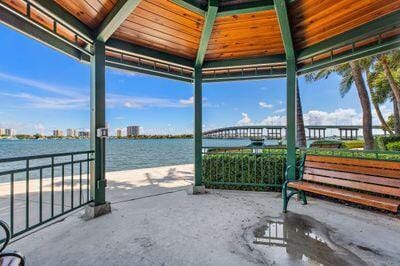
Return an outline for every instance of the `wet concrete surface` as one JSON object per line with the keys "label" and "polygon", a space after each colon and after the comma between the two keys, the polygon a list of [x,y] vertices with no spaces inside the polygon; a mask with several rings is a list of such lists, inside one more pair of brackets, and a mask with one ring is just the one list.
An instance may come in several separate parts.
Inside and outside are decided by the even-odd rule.
{"label": "wet concrete surface", "polygon": [[244,238],[252,254],[257,257],[257,261],[272,265],[364,265],[368,264],[355,254],[346,248],[334,242],[331,237],[331,229],[322,223],[308,216],[292,213],[287,213],[277,218],[269,217],[263,217],[259,223],[246,229],[244,234]]}

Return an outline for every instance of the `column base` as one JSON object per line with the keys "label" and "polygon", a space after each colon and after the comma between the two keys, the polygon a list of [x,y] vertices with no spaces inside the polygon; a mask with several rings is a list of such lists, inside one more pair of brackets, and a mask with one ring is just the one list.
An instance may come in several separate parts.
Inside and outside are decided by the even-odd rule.
{"label": "column base", "polygon": [[206,189],[204,185],[199,185],[201,186],[193,186],[187,190],[187,194],[190,195],[196,195],[205,194],[207,193]]}
{"label": "column base", "polygon": [[85,211],[84,218],[87,219],[92,219],[106,214],[111,213],[111,203],[109,202],[104,203],[106,204],[98,205],[94,205],[94,203],[92,202],[85,207]]}

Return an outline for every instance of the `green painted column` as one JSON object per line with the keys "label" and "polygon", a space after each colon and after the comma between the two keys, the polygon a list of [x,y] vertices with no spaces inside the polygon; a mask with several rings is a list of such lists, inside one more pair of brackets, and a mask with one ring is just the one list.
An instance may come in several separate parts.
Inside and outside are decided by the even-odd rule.
{"label": "green painted column", "polygon": [[195,171],[194,186],[201,186],[202,184],[202,125],[202,74],[201,67],[195,67],[194,72],[194,155]]}
{"label": "green painted column", "polygon": [[295,179],[296,154],[296,95],[297,91],[296,84],[296,65],[294,59],[288,59],[287,62],[287,129],[286,133],[287,143],[287,166],[291,166],[288,172],[288,179]]}
{"label": "green painted column", "polygon": [[90,144],[91,150],[94,150],[94,162],[91,163],[90,184],[91,198],[94,202],[94,206],[105,204],[105,189],[106,185],[105,176],[105,143],[104,139],[101,139],[96,136],[97,128],[105,128],[105,47],[105,43],[101,41],[95,41],[93,46],[94,50],[94,54],[91,58],[90,97],[91,122],[90,123]]}

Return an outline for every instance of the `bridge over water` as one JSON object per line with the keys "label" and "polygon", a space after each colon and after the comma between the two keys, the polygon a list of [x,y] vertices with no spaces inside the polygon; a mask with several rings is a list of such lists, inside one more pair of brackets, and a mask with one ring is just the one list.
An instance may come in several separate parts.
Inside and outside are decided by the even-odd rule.
{"label": "bridge over water", "polygon": [[[286,135],[286,126],[260,125],[252,125],[250,126],[236,126],[220,128],[207,131],[203,133],[204,138],[213,139],[243,139],[260,140],[264,139],[271,140],[280,140]],[[339,138],[345,140],[357,139],[359,135],[359,131],[363,127],[359,125],[308,125],[305,126],[307,138],[311,140],[324,139],[328,137],[326,133],[328,129],[337,130]],[[373,126],[373,129],[382,129],[382,126]],[[387,132],[383,130],[385,136]]]}

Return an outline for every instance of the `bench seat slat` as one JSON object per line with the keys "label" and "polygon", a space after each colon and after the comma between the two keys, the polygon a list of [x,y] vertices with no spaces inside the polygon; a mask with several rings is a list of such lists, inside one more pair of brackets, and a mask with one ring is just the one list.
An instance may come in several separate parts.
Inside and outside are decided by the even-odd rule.
{"label": "bench seat slat", "polygon": [[307,161],[319,162],[334,163],[342,165],[351,165],[368,167],[375,168],[385,169],[400,170],[400,162],[386,161],[382,160],[364,159],[359,159],[342,157],[324,156],[307,155]]}
{"label": "bench seat slat", "polygon": [[304,180],[320,183],[345,187],[360,190],[378,193],[381,194],[389,195],[397,197],[400,197],[400,190],[399,188],[395,188],[364,183],[341,179],[338,179],[329,177],[325,177],[317,175],[309,174],[304,174],[303,177]]}
{"label": "bench seat slat", "polygon": [[338,171],[329,170],[312,168],[307,167],[303,170],[305,174],[309,174],[329,177],[342,179],[355,181],[374,184],[393,187],[400,188],[400,179],[396,179],[380,177],[373,176],[369,175],[353,173]]}
{"label": "bench seat slat", "polygon": [[297,182],[289,182],[288,187],[323,195],[348,201],[369,206],[383,209],[388,210],[393,212],[397,212],[399,208],[400,204],[400,200],[391,199],[350,191],[337,188],[329,187],[302,181]]}
{"label": "bench seat slat", "polygon": [[308,161],[308,158],[306,162],[305,161],[305,166],[311,168],[316,168],[334,170],[353,173],[365,174],[378,176],[385,177],[400,179],[400,170],[383,169],[368,167],[351,165],[347,165],[343,164],[343,165],[331,163],[323,162],[318,162]]}

